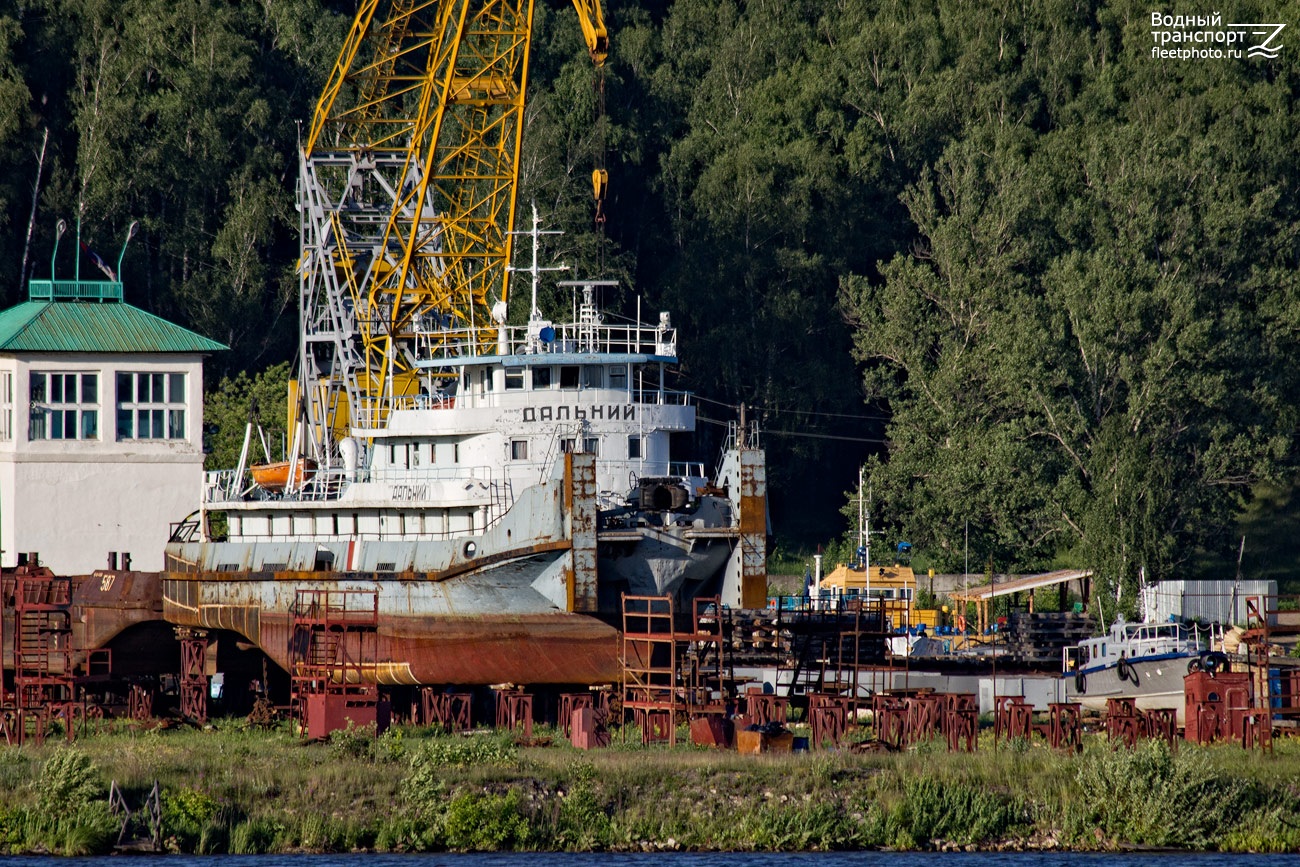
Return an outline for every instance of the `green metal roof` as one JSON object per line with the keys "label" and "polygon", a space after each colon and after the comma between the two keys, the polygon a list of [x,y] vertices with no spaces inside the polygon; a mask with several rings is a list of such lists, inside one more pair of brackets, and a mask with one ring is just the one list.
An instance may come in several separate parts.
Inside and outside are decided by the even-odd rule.
{"label": "green metal roof", "polygon": [[0,352],[64,352],[131,353],[167,352],[204,353],[226,350],[228,347],[125,303],[110,301],[34,301],[19,304],[0,313]]}

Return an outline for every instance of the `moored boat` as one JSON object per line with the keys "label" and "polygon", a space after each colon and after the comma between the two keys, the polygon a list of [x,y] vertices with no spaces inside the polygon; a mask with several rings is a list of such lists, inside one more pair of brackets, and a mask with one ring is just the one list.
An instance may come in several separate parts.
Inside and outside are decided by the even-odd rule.
{"label": "moored boat", "polygon": [[1138,710],[1171,709],[1176,711],[1179,725],[1184,725],[1184,679],[1187,674],[1202,669],[1214,671],[1227,666],[1226,656],[1209,651],[1208,630],[1204,641],[1198,631],[1179,623],[1128,623],[1121,619],[1113,624],[1106,635],[1090,638],[1063,650],[1063,690],[1067,700],[1099,712],[1107,710],[1107,700],[1115,698],[1133,699]]}

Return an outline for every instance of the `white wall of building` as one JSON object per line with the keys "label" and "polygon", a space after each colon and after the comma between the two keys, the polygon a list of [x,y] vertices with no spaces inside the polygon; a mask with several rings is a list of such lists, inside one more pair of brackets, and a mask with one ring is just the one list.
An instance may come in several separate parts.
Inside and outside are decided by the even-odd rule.
{"label": "white wall of building", "polygon": [[[203,400],[202,357],[196,354],[112,355],[44,353],[0,358],[0,383],[6,371],[14,376],[14,401],[0,412],[11,412],[10,439],[0,439],[0,544],[4,566],[15,566],[19,552],[39,552],[42,562],[58,574],[83,574],[106,566],[109,552],[129,552],[133,569],[154,571],[163,567],[163,551],[171,524],[181,520],[199,505],[203,474],[202,425]],[[94,439],[31,439],[29,435],[30,375],[37,373],[99,373],[98,434]],[[118,439],[116,424],[116,381],[118,373],[185,373],[185,437],[173,439]]]}

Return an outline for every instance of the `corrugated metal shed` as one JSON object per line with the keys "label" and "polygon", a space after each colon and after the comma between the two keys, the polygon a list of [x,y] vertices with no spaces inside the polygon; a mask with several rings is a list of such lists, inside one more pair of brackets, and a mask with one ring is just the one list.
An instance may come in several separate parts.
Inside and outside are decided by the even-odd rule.
{"label": "corrugated metal shed", "polygon": [[205,353],[224,350],[228,347],[125,303],[84,301],[28,301],[0,313],[0,352],[42,352],[157,353],[162,352]]}
{"label": "corrugated metal shed", "polygon": [[1242,580],[1238,586],[1231,580],[1165,580],[1143,590],[1143,601],[1148,618],[1163,622],[1172,619],[1195,620],[1228,624],[1246,625],[1248,621],[1247,600],[1255,599],[1259,609],[1276,608],[1277,582],[1265,580]]}

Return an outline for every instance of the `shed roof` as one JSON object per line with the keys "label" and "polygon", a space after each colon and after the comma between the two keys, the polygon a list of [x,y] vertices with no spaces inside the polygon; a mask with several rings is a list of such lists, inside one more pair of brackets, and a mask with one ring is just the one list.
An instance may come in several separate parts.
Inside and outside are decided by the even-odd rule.
{"label": "shed roof", "polygon": [[950,594],[953,598],[968,601],[978,601],[1044,587],[1092,577],[1093,571],[1089,570],[1066,569],[1036,575],[1019,577],[973,588],[968,591],[955,591]]}
{"label": "shed roof", "polygon": [[226,346],[123,302],[75,301],[26,301],[0,313],[0,352],[178,353],[208,353],[228,349]]}

